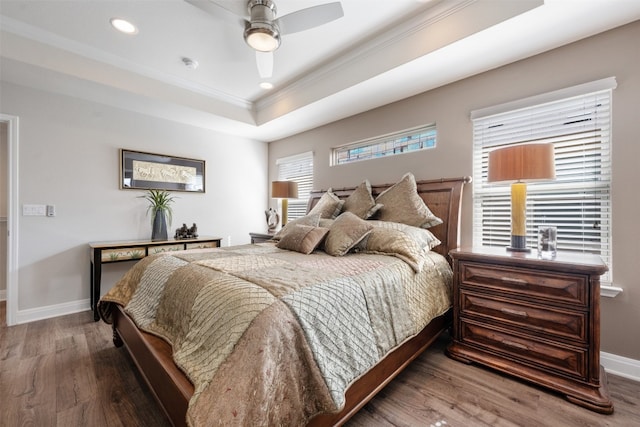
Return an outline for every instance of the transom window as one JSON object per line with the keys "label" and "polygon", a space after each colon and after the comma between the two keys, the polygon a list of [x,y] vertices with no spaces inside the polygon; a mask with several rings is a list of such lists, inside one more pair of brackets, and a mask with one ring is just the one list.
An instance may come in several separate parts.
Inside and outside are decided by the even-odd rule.
{"label": "transom window", "polygon": [[420,150],[432,148],[436,147],[436,128],[435,124],[415,128],[351,143],[332,149],[332,165],[338,165],[388,156]]}

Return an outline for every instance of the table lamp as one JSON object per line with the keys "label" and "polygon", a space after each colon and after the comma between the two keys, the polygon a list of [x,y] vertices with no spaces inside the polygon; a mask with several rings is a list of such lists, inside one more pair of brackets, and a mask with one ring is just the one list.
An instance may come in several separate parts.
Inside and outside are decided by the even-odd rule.
{"label": "table lamp", "polygon": [[283,227],[287,224],[288,203],[288,198],[298,198],[298,186],[297,182],[291,181],[272,181],[272,198],[278,198],[282,199],[282,213],[281,218]]}
{"label": "table lamp", "polygon": [[489,152],[488,167],[488,182],[495,182],[514,181],[511,185],[511,246],[507,247],[507,251],[524,252],[531,252],[526,246],[526,205],[527,181],[534,181],[555,179],[554,147],[552,143],[524,143],[497,149]]}

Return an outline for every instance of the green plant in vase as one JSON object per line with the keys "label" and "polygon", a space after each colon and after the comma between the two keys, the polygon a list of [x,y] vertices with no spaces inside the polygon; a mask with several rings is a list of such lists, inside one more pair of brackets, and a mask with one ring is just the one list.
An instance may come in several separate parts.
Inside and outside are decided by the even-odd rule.
{"label": "green plant in vase", "polygon": [[139,197],[146,199],[149,203],[147,210],[147,214],[151,214],[152,230],[152,240],[156,241],[161,240],[167,240],[167,223],[170,225],[172,221],[172,210],[171,206],[174,201],[174,199],[168,191],[162,190],[149,189],[144,195]]}

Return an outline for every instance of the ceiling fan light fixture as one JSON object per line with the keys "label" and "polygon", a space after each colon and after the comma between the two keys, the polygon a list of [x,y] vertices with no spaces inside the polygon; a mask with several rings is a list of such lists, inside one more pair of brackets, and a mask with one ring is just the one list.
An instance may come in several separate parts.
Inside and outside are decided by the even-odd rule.
{"label": "ceiling fan light fixture", "polygon": [[278,32],[267,28],[255,27],[246,28],[244,35],[246,43],[255,50],[262,52],[271,52],[277,49],[280,44],[280,36]]}
{"label": "ceiling fan light fixture", "polygon": [[245,42],[255,50],[262,52],[271,52],[276,50],[280,45],[280,29],[274,21],[276,14],[276,7],[272,0],[251,0],[248,4],[248,11],[251,18],[246,24],[244,35]]}

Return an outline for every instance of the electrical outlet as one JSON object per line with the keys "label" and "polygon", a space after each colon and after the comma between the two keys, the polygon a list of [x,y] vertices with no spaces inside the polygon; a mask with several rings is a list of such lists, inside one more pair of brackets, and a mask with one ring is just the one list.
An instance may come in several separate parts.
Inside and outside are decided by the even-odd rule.
{"label": "electrical outlet", "polygon": [[56,214],[55,205],[47,205],[46,208],[46,216],[50,217],[54,217]]}

